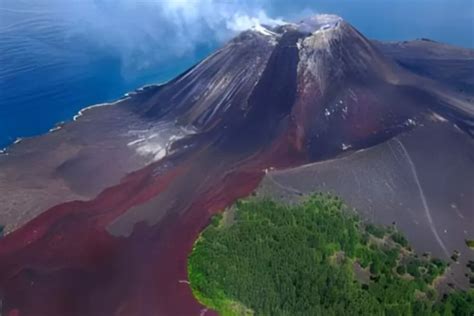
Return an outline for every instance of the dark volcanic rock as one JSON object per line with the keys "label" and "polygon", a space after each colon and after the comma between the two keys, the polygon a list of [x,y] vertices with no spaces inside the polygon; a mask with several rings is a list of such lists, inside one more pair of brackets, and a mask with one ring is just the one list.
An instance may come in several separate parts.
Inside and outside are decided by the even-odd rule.
{"label": "dark volcanic rock", "polygon": [[[167,84],[144,88],[114,105],[88,110],[76,121],[48,135],[26,140],[10,148],[0,159],[0,223],[6,223],[10,233],[0,240],[0,291],[4,315],[198,315],[204,309],[194,299],[187,283],[186,259],[196,237],[212,215],[255,189],[269,167],[286,168],[350,153],[349,149],[365,148],[382,142],[431,120],[448,121],[466,131],[471,131],[473,115],[472,95],[457,91],[435,76],[423,77],[393,59],[388,52],[375,45],[338,17],[324,15],[271,29],[260,26],[241,34],[203,61]],[[458,142],[456,146],[472,152],[472,142]],[[424,208],[413,208],[413,212],[426,212]]]}
{"label": "dark volcanic rock", "polygon": [[472,208],[474,204],[474,140],[447,121],[434,119],[424,123],[383,143],[329,160],[308,164],[299,167],[268,172],[257,191],[261,195],[289,202],[301,201],[302,196],[317,192],[328,192],[342,197],[350,206],[355,208],[363,219],[380,224],[389,225],[395,224],[407,237],[418,253],[428,252],[449,262],[454,250],[461,250],[461,263],[452,267],[446,280],[467,289],[469,280],[464,275],[468,261],[474,259],[474,253],[465,243],[466,238],[474,235],[474,213]]}

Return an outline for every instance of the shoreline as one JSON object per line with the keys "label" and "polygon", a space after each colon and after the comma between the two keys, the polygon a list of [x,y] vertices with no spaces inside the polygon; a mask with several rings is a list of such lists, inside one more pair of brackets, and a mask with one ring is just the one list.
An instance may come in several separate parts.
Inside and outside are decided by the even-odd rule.
{"label": "shoreline", "polygon": [[89,105],[85,107],[80,109],[76,114],[72,116],[72,119],[64,120],[56,122],[52,128],[45,132],[34,135],[23,137],[18,137],[10,144],[0,149],[0,155],[8,155],[11,148],[20,143],[24,140],[37,137],[46,135],[57,131],[63,128],[66,125],[78,121],[79,118],[83,116],[85,112],[91,109],[106,106],[112,105],[116,105],[124,101],[128,100],[135,95],[139,93],[144,91],[149,88],[158,87],[162,86],[168,83],[171,80],[168,80],[161,83],[146,84],[132,91],[127,92],[114,101],[100,103]]}

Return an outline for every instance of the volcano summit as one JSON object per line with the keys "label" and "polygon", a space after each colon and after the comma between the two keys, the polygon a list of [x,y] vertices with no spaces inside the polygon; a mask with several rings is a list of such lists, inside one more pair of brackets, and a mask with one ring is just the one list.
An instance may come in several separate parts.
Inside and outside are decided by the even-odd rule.
{"label": "volcano summit", "polygon": [[455,250],[461,253],[460,264],[450,270],[450,282],[461,288],[466,288],[465,265],[474,255],[464,241],[474,239],[474,141],[474,51],[423,40],[398,43],[373,42],[367,39],[348,23],[336,16],[318,15],[296,23],[270,27],[260,25],[242,33],[191,69],[165,84],[145,87],[112,104],[84,109],[75,119],[46,135],[22,140],[0,155],[0,221],[7,233],[0,241],[0,291],[3,315],[210,315],[194,298],[187,283],[186,260],[195,240],[212,215],[252,192],[289,199],[314,190],[327,191],[343,196],[354,207],[369,212],[362,217],[383,224],[395,223],[419,252],[431,252],[447,260]]}

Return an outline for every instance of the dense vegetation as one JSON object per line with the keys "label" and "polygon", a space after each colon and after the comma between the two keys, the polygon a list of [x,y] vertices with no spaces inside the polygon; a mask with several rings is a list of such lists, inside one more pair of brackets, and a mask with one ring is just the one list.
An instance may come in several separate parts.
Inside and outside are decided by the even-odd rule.
{"label": "dense vegetation", "polygon": [[405,238],[392,227],[388,228],[362,223],[354,213],[347,210],[339,198],[317,194],[301,205],[287,206],[268,200],[255,199],[240,201],[229,211],[215,217],[196,243],[188,262],[189,276],[193,292],[199,301],[223,315],[450,315],[472,315],[474,311],[474,292],[455,292],[440,298],[432,285],[435,279],[444,272],[446,265],[443,261],[424,256],[418,257],[411,251]]}
{"label": "dense vegetation", "polygon": [[466,240],[466,245],[472,249],[474,249],[474,240]]}

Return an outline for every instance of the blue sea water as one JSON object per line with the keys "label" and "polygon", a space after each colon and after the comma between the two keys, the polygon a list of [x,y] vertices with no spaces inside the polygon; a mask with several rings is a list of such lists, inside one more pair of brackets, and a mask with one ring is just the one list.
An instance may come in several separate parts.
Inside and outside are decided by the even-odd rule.
{"label": "blue sea water", "polygon": [[[97,40],[97,36],[84,26],[92,21],[80,18],[81,14],[92,14],[88,12],[78,12],[65,10],[65,6],[55,6],[56,0],[0,0],[0,149],[10,144],[17,138],[36,135],[46,132],[58,122],[71,119],[84,106],[113,100],[128,92],[146,84],[157,83],[168,80],[203,58],[221,44],[215,37],[202,33],[203,38],[210,37],[208,42],[199,41],[182,55],[166,51],[166,41],[183,34],[168,34],[163,45],[148,48],[146,37],[138,45],[144,46],[140,51],[145,53],[137,56],[124,54],[121,44],[126,48],[131,33],[115,28],[110,30],[117,45],[107,45]],[[269,15],[292,19],[308,14],[327,12],[340,14],[369,37],[385,40],[395,40],[425,37],[467,47],[474,47],[474,0],[451,1],[428,0],[371,1],[367,0],[339,1],[301,1],[275,0],[263,2],[262,6]],[[134,15],[129,20],[126,15],[122,17],[130,21],[123,28],[132,28],[134,24],[145,23]],[[99,3],[111,1],[105,0],[90,0]],[[101,14],[94,23],[101,23]],[[128,59],[134,59],[131,67]],[[69,19],[72,14],[79,18]],[[144,62],[141,66],[136,60]],[[81,28],[89,30],[81,32]]]}

